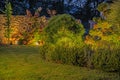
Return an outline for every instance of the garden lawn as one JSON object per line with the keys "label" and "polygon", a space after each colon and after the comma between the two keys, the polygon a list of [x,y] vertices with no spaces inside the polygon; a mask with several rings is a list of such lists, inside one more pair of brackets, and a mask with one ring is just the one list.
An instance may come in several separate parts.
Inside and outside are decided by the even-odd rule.
{"label": "garden lawn", "polygon": [[39,47],[37,46],[4,46],[5,47],[0,47],[0,80],[120,80],[119,75],[115,73],[110,73],[104,72],[97,70],[92,70],[85,68],[74,66],[68,65],[58,64],[51,62],[45,61],[40,58],[39,49]]}

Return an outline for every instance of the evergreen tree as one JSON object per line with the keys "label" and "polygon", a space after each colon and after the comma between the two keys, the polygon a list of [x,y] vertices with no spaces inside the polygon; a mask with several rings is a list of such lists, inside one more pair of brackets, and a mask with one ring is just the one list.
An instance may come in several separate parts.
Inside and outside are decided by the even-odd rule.
{"label": "evergreen tree", "polygon": [[6,23],[6,28],[5,26],[6,30],[5,28],[6,31],[5,36],[8,40],[8,44],[10,44],[10,38],[11,28],[10,23],[11,25],[11,20],[12,10],[11,3],[7,0],[6,1],[5,9],[4,13],[5,11]]}

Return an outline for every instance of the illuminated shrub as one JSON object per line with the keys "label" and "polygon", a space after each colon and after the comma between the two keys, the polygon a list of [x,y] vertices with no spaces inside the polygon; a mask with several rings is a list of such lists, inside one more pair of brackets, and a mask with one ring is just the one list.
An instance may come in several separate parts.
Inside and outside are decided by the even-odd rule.
{"label": "illuminated shrub", "polygon": [[55,44],[46,44],[42,46],[40,46],[40,50],[41,58],[42,58],[48,61],[52,61],[57,63],[68,64],[82,66],[88,66],[88,68],[90,64],[91,66],[90,55],[91,55],[90,52],[90,48],[86,46],[85,45],[81,47],[82,46],[78,45],[70,40],[68,38],[67,40],[67,44],[66,41],[62,40],[59,42]]}
{"label": "illuminated shrub", "polygon": [[44,50],[45,48],[45,51],[41,52],[41,54],[44,58],[44,55],[48,61],[48,58],[53,61],[59,63],[69,64],[83,66],[87,66],[88,62],[88,55],[89,51],[87,46],[85,46],[83,38],[84,30],[83,26],[82,25],[77,23],[74,18],[69,15],[63,14],[64,15],[59,15],[52,17],[48,23],[48,26],[46,26],[43,32],[45,33],[44,36],[46,36],[46,40],[45,38],[41,38],[44,39],[46,41],[46,45],[41,46],[40,49]]}
{"label": "illuminated shrub", "polygon": [[110,43],[106,42],[108,43],[104,42],[103,43],[101,46],[98,46],[100,47],[95,50],[94,48],[94,52],[91,59],[92,59],[92,62],[95,68],[101,69],[105,71],[118,71],[116,72],[120,71],[120,46],[116,45],[115,46],[113,42],[113,44],[111,43]]}
{"label": "illuminated shrub", "polygon": [[80,37],[81,40],[84,33],[84,29],[82,25],[77,23],[73,17],[69,15],[65,14],[62,15],[58,15],[51,18],[48,23],[48,26],[46,26],[45,31],[47,33],[48,37],[48,42],[56,43],[57,41],[58,40],[62,37],[67,37],[71,38],[77,35]]}
{"label": "illuminated shrub", "polygon": [[56,62],[60,63],[69,64],[83,66],[87,66],[88,64],[88,54],[89,50],[87,53],[86,49],[87,50],[86,46],[80,47],[82,46],[74,45],[76,44],[69,46],[71,45],[67,44],[65,45],[56,45],[53,52],[51,54],[51,59]]}

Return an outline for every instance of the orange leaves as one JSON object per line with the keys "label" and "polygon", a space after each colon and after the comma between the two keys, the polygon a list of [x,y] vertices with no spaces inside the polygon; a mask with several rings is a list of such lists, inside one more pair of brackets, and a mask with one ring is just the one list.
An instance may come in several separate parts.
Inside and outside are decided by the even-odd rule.
{"label": "orange leaves", "polygon": [[88,35],[85,37],[85,41],[84,42],[89,45],[93,45],[95,42],[96,41],[92,40],[92,37]]}
{"label": "orange leaves", "polygon": [[[12,30],[11,35],[10,41],[11,39],[12,44],[16,44],[17,41],[19,41],[19,39],[28,39],[22,42],[25,44],[33,43],[34,36],[34,32],[37,30],[39,33],[42,32],[43,28],[47,25],[47,20],[45,16],[39,17],[38,18],[34,17],[17,16],[12,16],[11,19],[11,23],[10,27],[11,25],[11,32]],[[1,40],[0,45],[2,41],[3,44],[6,44],[6,39],[4,35],[5,31],[4,29],[5,25],[5,19],[3,15],[0,15],[0,42]],[[31,16],[30,14],[29,16]],[[29,14],[29,11],[28,12]]]}
{"label": "orange leaves", "polygon": [[41,45],[42,47],[45,43],[45,41],[41,40],[39,42],[40,47]]}
{"label": "orange leaves", "polygon": [[98,25],[96,24],[94,24],[93,29],[97,29],[98,27]]}

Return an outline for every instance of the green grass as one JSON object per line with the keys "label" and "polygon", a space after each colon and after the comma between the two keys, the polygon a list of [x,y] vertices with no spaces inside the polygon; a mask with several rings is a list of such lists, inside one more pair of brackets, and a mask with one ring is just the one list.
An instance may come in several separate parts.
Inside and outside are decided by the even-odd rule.
{"label": "green grass", "polygon": [[40,58],[39,49],[39,47],[31,46],[10,46],[8,47],[0,47],[0,80],[120,80],[119,75],[115,73],[110,73],[104,72],[97,70],[92,70],[85,68],[75,66],[59,64],[54,63],[45,61]]}

